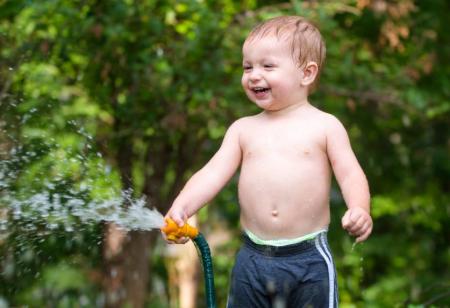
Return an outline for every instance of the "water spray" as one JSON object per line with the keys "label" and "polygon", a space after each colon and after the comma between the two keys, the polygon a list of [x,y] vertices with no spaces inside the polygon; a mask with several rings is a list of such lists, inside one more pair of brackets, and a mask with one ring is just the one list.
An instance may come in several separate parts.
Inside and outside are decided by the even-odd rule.
{"label": "water spray", "polygon": [[[103,222],[112,223],[125,231],[138,230],[147,231],[160,229],[167,234],[168,239],[176,239],[186,237],[191,238],[200,253],[204,272],[207,307],[216,307],[212,261],[209,247],[203,235],[195,228],[186,224],[180,228],[173,221],[167,220],[155,209],[148,208],[148,202],[144,197],[136,198],[133,190],[119,191],[113,189],[121,187],[113,179],[111,168],[102,157],[100,152],[95,153],[94,139],[76,120],[67,121],[67,132],[76,139],[67,144],[60,141],[66,135],[44,135],[23,136],[19,143],[14,136],[7,135],[12,147],[0,150],[0,242],[4,243],[18,233],[24,239],[29,237],[42,244],[50,234],[58,236],[60,232],[74,233],[86,226]],[[22,241],[26,244],[16,245],[21,253],[27,249],[37,255],[41,253],[39,246]],[[2,270],[8,266],[11,278],[19,267],[14,267],[14,262],[23,262],[10,259],[6,261],[0,259]],[[34,163],[38,163],[38,176],[30,176],[25,170]],[[21,117],[21,126],[30,118],[35,109]],[[45,178],[47,174],[52,177]],[[50,129],[56,128],[50,125]],[[77,172],[68,171],[73,169]]]}
{"label": "water spray", "polygon": [[210,308],[216,308],[215,291],[214,283],[213,268],[211,256],[209,246],[204,236],[200,233],[198,229],[186,223],[180,227],[171,219],[167,218],[165,221],[166,225],[160,229],[166,234],[167,239],[174,241],[183,237],[187,237],[191,239],[194,243],[200,253],[201,258],[204,272],[205,292],[207,307]]}

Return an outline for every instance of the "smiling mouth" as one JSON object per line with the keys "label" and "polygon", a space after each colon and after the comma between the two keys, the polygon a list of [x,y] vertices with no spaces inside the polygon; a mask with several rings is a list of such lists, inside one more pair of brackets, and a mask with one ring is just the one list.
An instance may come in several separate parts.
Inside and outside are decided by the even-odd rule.
{"label": "smiling mouth", "polygon": [[252,88],[252,91],[257,94],[262,93],[267,93],[270,89],[271,88],[259,87],[254,87],[256,88]]}

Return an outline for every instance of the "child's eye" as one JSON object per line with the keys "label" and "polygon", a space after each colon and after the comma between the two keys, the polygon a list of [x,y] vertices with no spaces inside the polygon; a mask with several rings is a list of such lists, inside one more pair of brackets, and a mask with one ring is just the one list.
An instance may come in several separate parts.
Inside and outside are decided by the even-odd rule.
{"label": "child's eye", "polygon": [[274,65],[272,64],[266,64],[265,63],[264,68],[269,68],[270,69],[274,68]]}
{"label": "child's eye", "polygon": [[247,65],[244,65],[243,67],[244,71],[248,71],[248,70],[252,69],[252,67]]}

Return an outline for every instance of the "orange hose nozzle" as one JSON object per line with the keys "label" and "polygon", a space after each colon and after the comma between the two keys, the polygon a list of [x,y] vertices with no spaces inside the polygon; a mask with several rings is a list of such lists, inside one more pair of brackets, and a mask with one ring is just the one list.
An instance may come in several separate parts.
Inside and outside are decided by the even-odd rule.
{"label": "orange hose nozzle", "polygon": [[198,229],[186,223],[181,227],[178,226],[172,219],[168,218],[165,219],[166,225],[161,229],[166,235],[167,239],[171,241],[175,241],[182,237],[187,237],[191,239],[193,239],[198,236],[199,232]]}

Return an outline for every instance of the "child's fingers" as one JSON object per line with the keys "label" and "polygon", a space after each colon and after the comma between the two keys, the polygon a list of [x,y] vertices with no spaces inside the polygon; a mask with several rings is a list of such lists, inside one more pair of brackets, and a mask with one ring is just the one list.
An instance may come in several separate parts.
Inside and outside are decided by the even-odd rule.
{"label": "child's fingers", "polygon": [[177,244],[184,244],[189,241],[189,238],[187,237],[182,237],[178,239],[176,239],[178,240],[174,242]]}
{"label": "child's fingers", "polygon": [[343,228],[347,230],[347,231],[354,232],[357,230],[363,225],[362,216],[360,213],[350,210],[349,209],[342,219],[342,224]]}
{"label": "child's fingers", "polygon": [[363,216],[355,215],[354,216],[354,220],[351,220],[351,223],[346,229],[352,233],[356,233],[356,234],[360,233],[364,226],[366,221],[364,217]]}
{"label": "child's fingers", "polygon": [[372,221],[370,219],[366,221],[365,222],[363,226],[355,235],[356,236],[357,236],[356,242],[361,242],[367,239],[369,235],[370,235],[372,231],[373,225]]}
{"label": "child's fingers", "polygon": [[170,218],[171,219],[180,227],[182,227],[187,219],[186,215],[181,213],[173,212],[166,215],[166,218]]}
{"label": "child's fingers", "polygon": [[184,237],[178,238],[175,240],[170,240],[168,239],[166,234],[162,231],[161,232],[162,236],[165,241],[169,244],[184,244],[189,241],[189,239],[188,237]]}
{"label": "child's fingers", "polygon": [[372,231],[372,225],[371,225],[362,233],[364,234],[359,235],[356,240],[356,244],[357,243],[364,241],[368,238]]}
{"label": "child's fingers", "polygon": [[344,215],[341,220],[342,227],[345,229],[347,229],[347,228],[350,224],[351,223],[350,218],[350,213],[352,212],[348,211],[344,214]]}
{"label": "child's fingers", "polygon": [[[178,227],[182,227],[187,219],[187,217],[185,213],[181,213],[176,211],[171,211],[165,216],[166,220],[168,218],[174,221],[178,226]],[[166,233],[161,231],[163,237],[165,241],[169,244],[182,244],[186,243],[189,239],[190,238],[184,237],[178,238],[174,240],[169,240]]]}
{"label": "child's fingers", "polygon": [[370,234],[371,234],[372,228],[373,223],[370,217],[366,212],[355,209],[349,209],[344,215],[341,221],[344,229],[348,231],[351,236],[357,237],[356,242],[361,242],[367,239]]}
{"label": "child's fingers", "polygon": [[180,227],[182,227],[184,224],[184,219],[180,217],[174,217],[172,218],[175,223]]}

